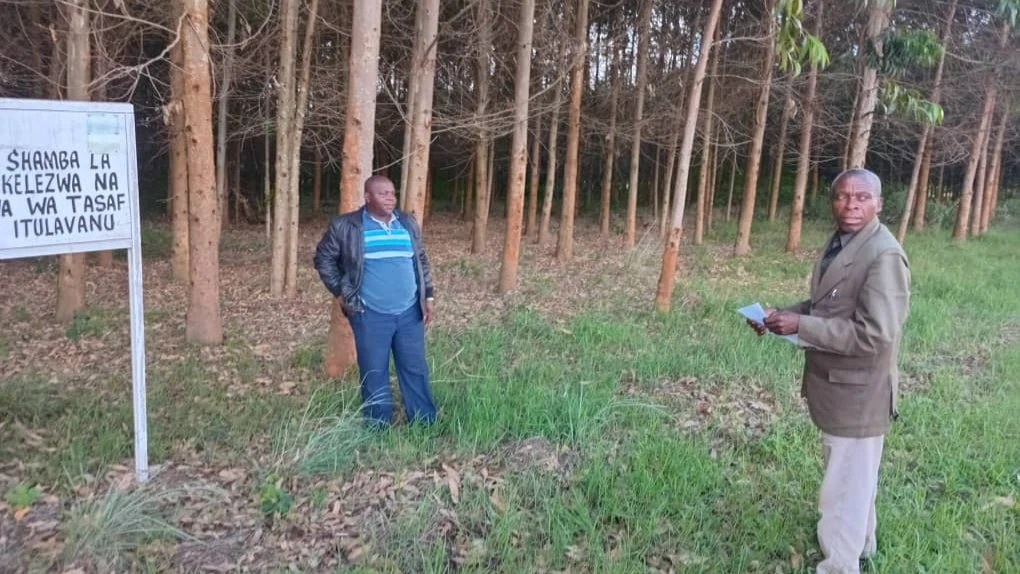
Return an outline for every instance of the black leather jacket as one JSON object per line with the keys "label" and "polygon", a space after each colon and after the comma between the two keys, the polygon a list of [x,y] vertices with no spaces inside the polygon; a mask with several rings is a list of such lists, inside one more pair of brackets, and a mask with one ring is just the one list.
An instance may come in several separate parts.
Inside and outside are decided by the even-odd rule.
{"label": "black leather jacket", "polygon": [[[341,298],[341,307],[346,315],[363,311],[363,304],[359,291],[361,286],[364,260],[363,207],[353,211],[332,217],[329,225],[316,249],[314,264],[322,281],[333,296]],[[420,228],[413,215],[395,210],[395,215],[402,226],[408,230],[416,255],[414,259],[419,301],[424,313],[425,299],[433,297],[433,286],[429,262],[422,244]]]}

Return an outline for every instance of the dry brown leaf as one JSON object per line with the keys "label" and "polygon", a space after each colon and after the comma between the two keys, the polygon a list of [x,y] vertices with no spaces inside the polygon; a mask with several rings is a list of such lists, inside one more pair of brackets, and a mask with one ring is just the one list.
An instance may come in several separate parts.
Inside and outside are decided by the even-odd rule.
{"label": "dry brown leaf", "polygon": [[803,557],[792,545],[789,549],[790,553],[790,559],[791,565],[794,570],[800,569],[803,563]]}
{"label": "dry brown leaf", "polygon": [[231,482],[235,482],[241,479],[245,476],[245,470],[238,468],[231,468],[229,469],[221,470],[218,474],[219,478],[229,483]]}
{"label": "dry brown leaf", "polygon": [[455,504],[459,504],[460,484],[460,477],[458,472],[444,463],[442,466],[446,473],[446,480],[450,493],[452,502]]}
{"label": "dry brown leaf", "polygon": [[987,504],[985,507],[986,509],[992,506],[997,505],[1003,506],[1009,509],[1020,508],[1016,500],[1011,496],[1007,496],[1003,497],[997,497],[993,498],[991,503]]}
{"label": "dry brown leaf", "polygon": [[21,521],[25,516],[29,513],[30,509],[29,507],[24,507],[17,510],[13,513],[14,520],[17,522]]}
{"label": "dry brown leaf", "polygon": [[994,548],[990,547],[981,554],[981,568],[982,574],[995,574],[994,566],[993,566],[995,559],[995,553]]}

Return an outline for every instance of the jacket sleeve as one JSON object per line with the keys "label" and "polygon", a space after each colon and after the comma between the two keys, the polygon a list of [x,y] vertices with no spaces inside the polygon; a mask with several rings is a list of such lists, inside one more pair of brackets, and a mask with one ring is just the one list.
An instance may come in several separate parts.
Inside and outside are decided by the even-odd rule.
{"label": "jacket sleeve", "polygon": [[846,356],[867,356],[877,354],[899,339],[909,308],[910,275],[907,261],[903,254],[895,251],[889,251],[879,255],[870,267],[860,293],[853,316],[849,318],[828,318],[806,315],[800,317],[798,336],[802,346],[808,349]]}
{"label": "jacket sleeve", "polygon": [[341,282],[343,275],[343,268],[340,260],[342,247],[337,229],[337,221],[334,217],[317,246],[314,258],[314,265],[323,283],[334,297],[340,297],[342,293],[341,288]]}
{"label": "jacket sleeve", "polygon": [[806,315],[809,313],[811,301],[809,300],[805,300],[792,305],[778,309],[781,311],[790,311],[802,315]]}
{"label": "jacket sleeve", "polygon": [[408,212],[406,215],[408,223],[412,229],[412,231],[417,239],[418,251],[416,256],[423,275],[425,297],[430,298],[434,296],[434,288],[431,273],[430,264],[424,246],[421,229],[415,217]]}

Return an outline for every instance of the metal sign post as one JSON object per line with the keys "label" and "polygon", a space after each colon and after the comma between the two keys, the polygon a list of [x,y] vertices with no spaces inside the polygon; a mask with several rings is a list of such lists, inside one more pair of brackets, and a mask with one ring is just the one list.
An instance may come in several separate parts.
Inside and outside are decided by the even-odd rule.
{"label": "metal sign post", "polygon": [[15,99],[0,98],[0,259],[5,259],[119,249],[128,249],[135,457],[136,478],[141,482],[148,481],[148,474],[142,259],[141,253],[134,109],[130,104],[118,103]]}

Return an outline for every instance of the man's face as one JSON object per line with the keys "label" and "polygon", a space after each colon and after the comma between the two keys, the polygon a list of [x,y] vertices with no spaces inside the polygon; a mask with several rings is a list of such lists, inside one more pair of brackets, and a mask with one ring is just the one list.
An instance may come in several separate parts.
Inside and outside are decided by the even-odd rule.
{"label": "man's face", "polygon": [[881,209],[882,201],[876,190],[860,178],[852,177],[845,177],[838,182],[831,196],[833,215],[841,231],[845,233],[855,233],[864,227],[873,220]]}
{"label": "man's face", "polygon": [[392,182],[387,180],[378,180],[371,183],[365,194],[365,200],[367,209],[371,212],[378,215],[387,216],[391,215],[396,205],[396,195],[395,188]]}

